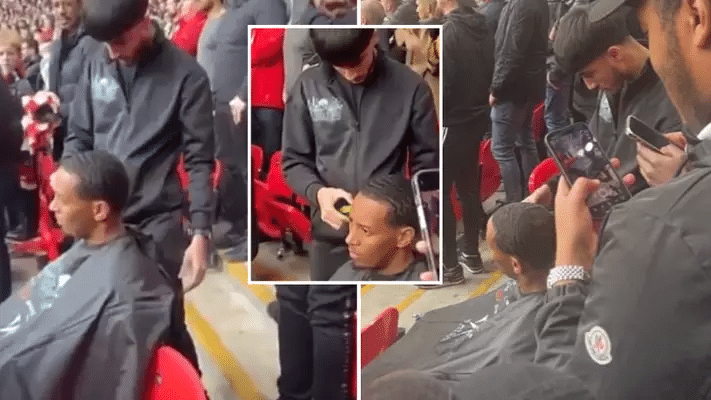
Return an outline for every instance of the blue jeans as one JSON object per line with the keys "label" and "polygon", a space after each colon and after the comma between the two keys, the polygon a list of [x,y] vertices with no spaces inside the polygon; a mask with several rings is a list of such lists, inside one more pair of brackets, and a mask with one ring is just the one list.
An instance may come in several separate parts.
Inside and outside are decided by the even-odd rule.
{"label": "blue jeans", "polygon": [[[515,104],[511,102],[501,102],[494,106],[491,111],[492,127],[492,154],[499,164],[506,195],[506,203],[522,201],[527,191],[527,183],[530,173],[539,161],[535,142],[531,129],[531,120],[534,103],[530,101],[522,104]],[[521,161],[520,166],[515,151],[518,147]]]}
{"label": "blue jeans", "polygon": [[550,84],[546,84],[545,117],[546,126],[549,133],[566,127],[570,124],[571,116],[569,108],[573,75],[565,75],[559,78],[551,77],[551,83],[558,87],[557,91]]}

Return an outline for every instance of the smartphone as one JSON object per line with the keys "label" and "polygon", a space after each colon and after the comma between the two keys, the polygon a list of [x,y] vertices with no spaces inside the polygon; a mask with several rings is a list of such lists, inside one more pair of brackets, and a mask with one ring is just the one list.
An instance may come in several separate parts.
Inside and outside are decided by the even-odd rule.
{"label": "smartphone", "polygon": [[627,119],[626,134],[631,138],[639,142],[649,148],[657,152],[661,153],[661,148],[670,144],[669,140],[661,134],[661,133],[650,127],[634,116],[630,115]]}
{"label": "smartphone", "polygon": [[546,144],[564,177],[571,186],[580,176],[592,179],[598,179],[601,183],[600,187],[588,197],[587,202],[593,218],[599,220],[605,217],[612,206],[631,198],[629,191],[615,171],[596,139],[586,124],[582,123],[577,123],[560,130],[549,133],[545,138]]}
{"label": "smartphone", "polygon": [[338,212],[347,217],[349,217],[351,210],[352,206],[351,205],[347,200],[343,198],[338,198],[334,204],[334,207]]}
{"label": "smartphone", "polygon": [[412,178],[412,184],[422,238],[424,239],[427,248],[427,252],[426,256],[429,269],[434,275],[437,281],[440,275],[439,270],[439,246],[440,242],[439,237],[440,207],[440,174],[439,169],[426,169],[417,172]]}

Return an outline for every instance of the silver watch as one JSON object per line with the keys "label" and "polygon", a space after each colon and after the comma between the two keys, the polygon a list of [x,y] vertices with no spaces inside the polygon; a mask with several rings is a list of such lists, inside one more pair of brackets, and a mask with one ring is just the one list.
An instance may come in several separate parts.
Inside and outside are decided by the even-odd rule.
{"label": "silver watch", "polygon": [[209,229],[192,229],[190,232],[191,236],[195,236],[198,235],[203,236],[209,239],[212,239],[212,231]]}
{"label": "silver watch", "polygon": [[547,282],[547,286],[550,290],[557,282],[567,280],[577,280],[582,281],[587,279],[588,275],[585,270],[582,266],[574,265],[564,265],[560,266],[557,266],[550,270],[548,276]]}

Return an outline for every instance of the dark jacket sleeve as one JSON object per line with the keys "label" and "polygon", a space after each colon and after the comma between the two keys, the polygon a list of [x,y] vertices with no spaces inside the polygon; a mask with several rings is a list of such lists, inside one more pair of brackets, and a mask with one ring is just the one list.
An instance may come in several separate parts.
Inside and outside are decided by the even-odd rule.
{"label": "dark jacket sleeve", "polygon": [[90,78],[91,76],[91,66],[88,62],[76,87],[76,93],[70,107],[70,111],[67,120],[67,135],[65,139],[62,157],[91,150],[93,149],[93,113]]}
{"label": "dark jacket sleeve", "polygon": [[202,70],[201,73],[195,72],[188,75],[182,88],[179,111],[179,115],[183,130],[183,135],[185,164],[190,177],[189,187],[191,223],[192,227],[198,229],[208,229],[211,225],[210,217],[212,209],[212,199],[211,176],[213,168],[214,142],[213,117],[213,106],[208,78]]}
{"label": "dark jacket sleeve", "polygon": [[536,314],[534,327],[537,346],[534,358],[534,363],[547,365],[552,368],[562,368],[570,359],[577,335],[578,325],[588,291],[588,284],[581,282],[554,287],[548,290],[544,304]]}
{"label": "dark jacket sleeve", "polygon": [[500,20],[498,30],[505,29],[505,32],[497,32],[497,35],[503,35],[503,42],[500,48],[496,49],[497,54],[494,74],[490,91],[495,97],[499,97],[502,90],[507,90],[510,85],[519,77],[526,63],[526,50],[534,33],[533,12],[526,7],[524,2],[518,2],[510,11],[509,20]]}
{"label": "dark jacket sleeve", "polygon": [[422,169],[439,167],[439,143],[440,137],[435,103],[429,87],[423,80],[418,86],[415,92],[413,105],[412,116],[410,123],[410,128],[413,134],[412,142],[409,147],[411,159],[412,172],[413,174]]}
{"label": "dark jacket sleeve", "polygon": [[12,165],[20,160],[20,149],[23,139],[23,132],[21,122],[23,115],[23,110],[18,100],[12,96],[7,86],[4,82],[0,81],[0,121],[0,142],[2,142],[2,146],[0,146],[0,166]]}
{"label": "dark jacket sleeve", "polygon": [[289,185],[299,194],[307,197],[312,204],[317,204],[316,195],[319,188],[325,186],[317,171],[315,160],[316,156],[315,140],[313,129],[313,123],[302,93],[301,84],[298,80],[285,104],[284,119],[284,131],[282,141],[282,168]]}

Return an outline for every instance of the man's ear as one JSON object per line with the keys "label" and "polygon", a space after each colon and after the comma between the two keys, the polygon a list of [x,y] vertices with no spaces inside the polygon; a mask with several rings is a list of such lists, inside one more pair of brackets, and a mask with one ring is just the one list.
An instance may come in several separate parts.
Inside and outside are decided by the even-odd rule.
{"label": "man's ear", "polygon": [[397,248],[405,248],[410,246],[414,246],[415,243],[416,231],[414,228],[408,226],[399,228],[397,238]]}
{"label": "man's ear", "polygon": [[607,50],[606,54],[607,54],[609,60],[616,66],[622,63],[623,53],[621,47],[618,45],[613,45],[615,46],[610,46]]}
{"label": "man's ear", "polygon": [[101,222],[106,221],[109,217],[111,213],[111,208],[107,202],[103,200],[92,201],[92,209],[94,220],[97,222]]}
{"label": "man's ear", "polygon": [[524,269],[523,265],[517,257],[513,256],[512,255],[511,260],[514,274],[518,276],[523,275],[523,269]]}
{"label": "man's ear", "polygon": [[690,27],[694,46],[698,48],[707,49],[711,46],[711,0],[684,0],[682,7],[688,7],[690,12],[688,16],[686,16],[688,25]]}

